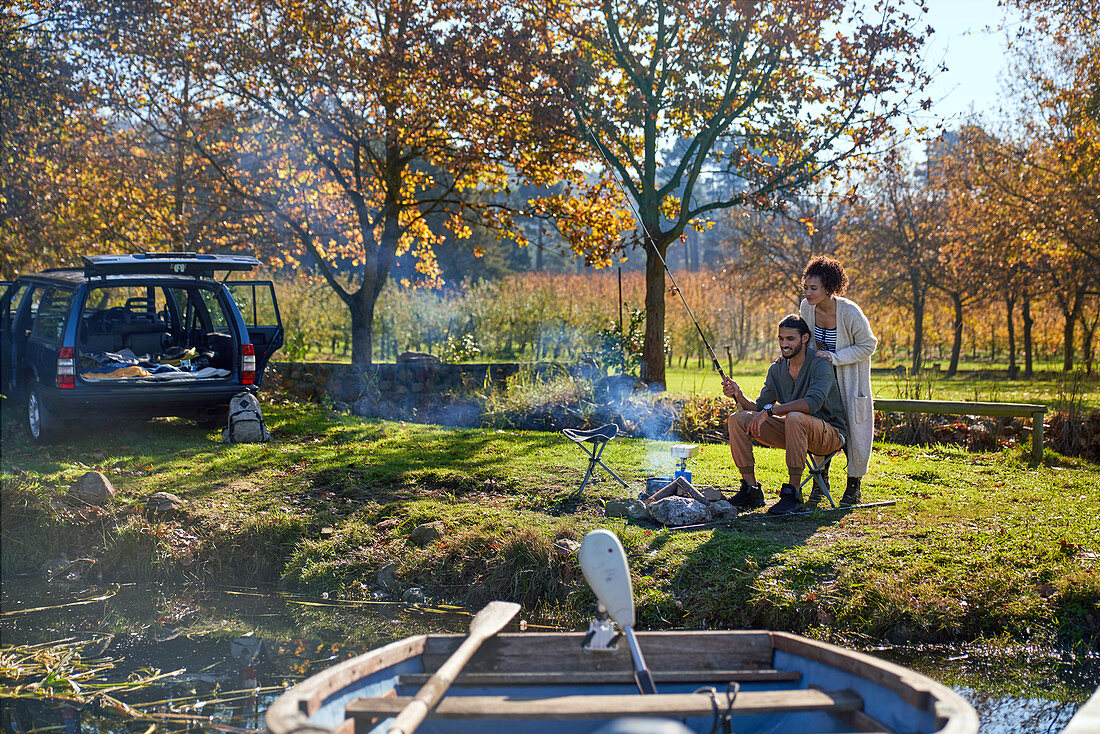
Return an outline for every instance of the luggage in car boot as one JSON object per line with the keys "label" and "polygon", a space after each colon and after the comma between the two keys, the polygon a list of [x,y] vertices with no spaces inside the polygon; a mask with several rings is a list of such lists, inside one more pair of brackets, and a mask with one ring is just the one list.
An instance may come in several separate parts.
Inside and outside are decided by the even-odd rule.
{"label": "luggage in car boot", "polygon": [[271,437],[265,424],[257,397],[249,392],[241,392],[233,397],[230,403],[227,426],[222,435],[222,442],[227,443],[248,443],[265,442]]}

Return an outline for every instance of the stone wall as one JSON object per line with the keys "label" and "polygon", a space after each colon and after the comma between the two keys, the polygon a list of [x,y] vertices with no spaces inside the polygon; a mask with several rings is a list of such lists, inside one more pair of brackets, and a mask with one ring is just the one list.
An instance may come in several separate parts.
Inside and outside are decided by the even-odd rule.
{"label": "stone wall", "polygon": [[520,369],[520,363],[470,364],[449,364],[425,360],[371,365],[363,369],[346,364],[282,362],[269,363],[264,379],[264,388],[270,390],[283,390],[299,398],[317,401],[328,398],[339,407],[363,415],[380,415],[389,418],[390,408],[418,409],[450,401],[473,389],[482,387],[487,380],[499,385]]}

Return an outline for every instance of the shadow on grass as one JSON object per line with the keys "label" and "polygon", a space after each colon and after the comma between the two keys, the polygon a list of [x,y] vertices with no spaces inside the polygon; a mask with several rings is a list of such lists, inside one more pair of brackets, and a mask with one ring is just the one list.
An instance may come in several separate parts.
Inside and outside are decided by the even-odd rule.
{"label": "shadow on grass", "polygon": [[[824,528],[834,525],[840,519],[837,514],[823,513],[771,518],[761,512],[745,516],[729,525],[715,528],[708,539],[689,552],[671,582],[685,626],[803,630],[821,622],[814,601],[823,583],[827,584],[833,571],[831,564],[824,560],[789,564],[788,552],[805,545],[809,538]],[[699,532],[687,530],[675,533]]]}

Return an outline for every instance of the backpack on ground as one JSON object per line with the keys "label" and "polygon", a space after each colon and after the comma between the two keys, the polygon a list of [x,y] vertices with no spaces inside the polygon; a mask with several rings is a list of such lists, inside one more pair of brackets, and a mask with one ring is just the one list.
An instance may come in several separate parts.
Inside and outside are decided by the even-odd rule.
{"label": "backpack on ground", "polygon": [[227,425],[222,434],[222,442],[227,443],[248,443],[265,442],[270,439],[270,434],[265,424],[259,402],[255,395],[249,392],[241,392],[231,399],[230,404]]}

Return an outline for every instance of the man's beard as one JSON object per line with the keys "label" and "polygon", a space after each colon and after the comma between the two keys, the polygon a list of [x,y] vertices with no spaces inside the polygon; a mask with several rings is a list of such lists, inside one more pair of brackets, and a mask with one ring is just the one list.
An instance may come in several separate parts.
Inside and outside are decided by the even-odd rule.
{"label": "man's beard", "polygon": [[787,359],[790,359],[798,355],[802,350],[805,344],[806,343],[800,341],[797,346],[797,347],[787,354],[782,355]]}

